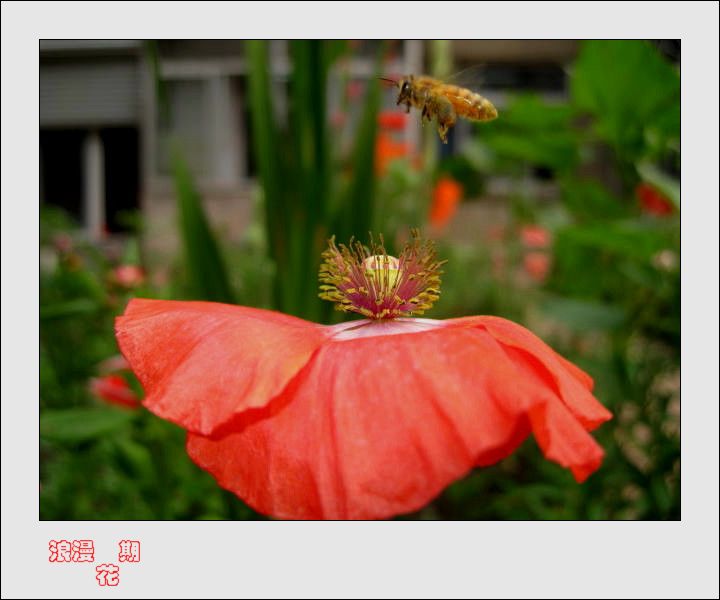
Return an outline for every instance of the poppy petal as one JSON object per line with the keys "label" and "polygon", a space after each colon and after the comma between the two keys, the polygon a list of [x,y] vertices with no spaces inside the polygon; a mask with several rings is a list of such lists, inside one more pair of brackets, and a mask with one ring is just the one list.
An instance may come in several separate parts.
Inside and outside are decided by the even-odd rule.
{"label": "poppy petal", "polygon": [[516,361],[530,365],[549,386],[553,387],[567,407],[587,430],[592,430],[612,417],[611,413],[592,395],[593,381],[586,373],[560,356],[530,331],[519,325],[508,320],[497,317],[483,316],[463,320],[467,322],[474,322],[485,329],[511,352]]}
{"label": "poppy petal", "polygon": [[[419,333],[378,336],[327,342],[278,397],[261,411],[241,416],[231,432],[213,438],[190,433],[187,452],[198,465],[215,475],[220,485],[231,490],[261,512],[283,518],[308,519],[380,518],[419,509],[450,483],[476,466],[493,463],[513,451],[533,427],[547,456],[586,475],[596,459],[595,450],[578,444],[576,455],[569,456],[562,437],[567,418],[588,435],[539,374],[524,378],[525,362],[518,366],[492,334],[468,322],[453,323]],[[576,429],[567,427],[573,437],[566,443],[574,448]]]}
{"label": "poppy petal", "polygon": [[564,404],[559,402],[551,402],[535,406],[531,409],[530,414],[534,436],[546,457],[571,470],[576,480],[581,483],[600,466],[605,452],[574,417]]}
{"label": "poppy petal", "polygon": [[145,406],[154,413],[192,431],[208,434],[239,412],[265,405],[285,387],[288,382],[306,363],[328,334],[322,326],[276,312],[216,303],[134,299],[128,305],[124,314],[116,319],[116,335],[120,348],[146,391]]}
{"label": "poppy petal", "polygon": [[[529,413],[533,434],[546,458],[570,469],[578,482],[582,482],[601,465],[604,454],[602,449],[584,427],[581,419],[577,417],[561,399],[556,390],[551,400],[534,404],[530,409]],[[536,389],[548,388],[548,371],[535,357],[524,350],[507,346],[505,351],[515,366],[519,377]]]}

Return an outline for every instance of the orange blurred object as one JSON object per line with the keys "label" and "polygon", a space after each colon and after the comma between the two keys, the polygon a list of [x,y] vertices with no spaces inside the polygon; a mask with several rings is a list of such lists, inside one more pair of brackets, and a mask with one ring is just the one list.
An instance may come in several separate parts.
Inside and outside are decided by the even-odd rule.
{"label": "orange blurred object", "polygon": [[451,221],[457,211],[457,207],[463,195],[463,186],[447,175],[440,178],[436,184],[433,193],[433,198],[429,216],[430,224],[437,228],[443,228]]}
{"label": "orange blurred object", "polygon": [[379,132],[376,140],[375,155],[375,166],[376,174],[380,176],[384,175],[389,164],[396,159],[408,157],[410,150],[408,143],[402,142],[398,142],[393,139],[391,135],[381,131]]}

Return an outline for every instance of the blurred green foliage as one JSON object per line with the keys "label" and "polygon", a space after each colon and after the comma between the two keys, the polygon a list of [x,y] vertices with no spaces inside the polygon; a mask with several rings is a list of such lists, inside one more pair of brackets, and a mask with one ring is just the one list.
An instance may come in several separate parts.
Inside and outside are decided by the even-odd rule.
{"label": "blurred green foliage", "polygon": [[572,126],[573,111],[565,104],[551,105],[532,95],[515,97],[499,120],[489,123],[482,130],[477,142],[486,144],[492,149],[498,163],[493,167],[516,171],[528,164],[563,171],[573,171],[579,162],[577,135]]}
{"label": "blurred green foliage", "polygon": [[[264,42],[249,42],[250,98],[261,187],[257,201],[263,216],[251,225],[240,244],[228,245],[209,227],[195,185],[178,157],[175,178],[184,253],[166,281],[155,281],[148,272],[142,281],[121,285],[113,273],[118,264],[145,265],[140,231],[114,252],[85,242],[65,216],[45,206],[41,212],[40,467],[40,514],[43,519],[247,519],[260,517],[188,460],[182,430],[140,409],[123,409],[93,397],[87,383],[103,372],[102,362],[117,353],[112,322],[131,296],[228,300],[328,320],[316,300],[316,272],[319,253],[330,234],[363,236],[370,227],[384,232],[391,248],[399,232],[426,219],[433,179],[446,172],[462,182],[467,195],[483,197],[472,206],[488,213],[499,204],[503,218],[474,226],[472,241],[455,239],[452,227],[439,241],[439,254],[447,259],[442,296],[430,318],[494,313],[523,323],[595,378],[597,395],[615,416],[594,434],[607,453],[602,468],[579,486],[567,471],[545,460],[532,439],[500,464],[474,471],[416,514],[400,518],[441,519],[677,519],[680,515],[679,369],[680,352],[679,193],[679,73],[648,42],[584,42],[570,72],[568,99],[549,102],[534,94],[513,97],[495,122],[482,124],[460,154],[419,169],[408,157],[391,162],[381,176],[375,167],[379,89],[368,87],[353,142],[346,153],[327,131],[326,87],[329,69],[347,49],[342,43],[292,42],[287,119],[278,118]],[[639,185],[648,185],[671,203],[673,209],[655,215],[638,201]],[[546,232],[550,240],[535,246],[522,238],[528,225]],[[493,179],[508,182],[505,194],[491,199]],[[142,394],[138,382],[126,371],[121,372],[133,391]]]}
{"label": "blurred green foliage", "polygon": [[[464,152],[467,161],[478,165],[473,177],[509,176],[516,228],[531,224],[544,226],[553,236],[552,251],[544,250],[553,265],[545,283],[520,300],[492,307],[497,314],[517,317],[519,303],[525,318],[553,347],[594,375],[598,396],[616,416],[595,434],[608,453],[602,469],[582,486],[571,486],[566,474],[538,459],[536,449],[525,448],[499,468],[512,471],[506,480],[483,469],[444,494],[442,502],[488,492],[498,499],[491,510],[476,510],[475,516],[511,518],[680,518],[679,373],[680,330],[679,147],[679,73],[649,43],[634,41],[590,41],[584,43],[571,71],[569,100],[550,103],[532,95],[514,97],[497,121],[478,128],[478,135]],[[643,184],[655,189],[673,209],[656,215],[639,204],[637,190]],[[527,184],[530,174],[544,171],[556,202]],[[534,481],[518,487],[520,467],[511,466],[525,457]]]}
{"label": "blurred green foliage", "polygon": [[[185,288],[165,289],[145,281],[131,286],[121,285],[112,277],[117,266],[139,258],[136,239],[132,237],[121,251],[102,251],[85,241],[72,222],[51,207],[41,209],[40,334],[40,518],[45,519],[189,519],[254,518],[254,513],[217,486],[211,476],[194,466],[183,450],[185,433],[177,427],[153,416],[145,410],[116,407],[92,395],[89,388],[90,379],[102,375],[102,362],[118,353],[113,333],[114,315],[121,314],[130,296],[157,297],[182,294]],[[122,372],[132,389],[141,394],[141,387],[131,374]]]}
{"label": "blurred green foliage", "polygon": [[331,143],[327,129],[327,82],[329,69],[344,50],[343,42],[323,40],[291,40],[289,50],[292,66],[288,84],[288,111],[284,128],[279,125],[275,96],[272,89],[266,41],[248,41],[250,104],[254,135],[254,148],[259,167],[269,254],[275,265],[274,304],[277,309],[309,319],[327,318],[328,309],[315,292],[318,258],[331,234],[336,234],[341,239],[366,235],[373,222],[374,173],[373,169],[376,123],[379,101],[379,87],[376,79],[369,85],[352,153],[353,168],[348,179],[331,172]]}
{"label": "blurred green foliage", "polygon": [[219,245],[211,231],[192,177],[187,166],[177,150],[173,158],[173,166],[179,212],[179,225],[184,247],[185,262],[189,283],[190,292],[194,298],[200,298],[211,301],[232,303],[234,298],[223,259],[219,249]]}
{"label": "blurred green foliage", "polygon": [[594,116],[594,128],[600,137],[614,148],[621,159],[627,160],[663,151],[666,143],[679,141],[680,112],[680,81],[678,73],[650,44],[631,40],[617,41],[586,41],[575,65],[571,85],[573,101],[578,108]]}

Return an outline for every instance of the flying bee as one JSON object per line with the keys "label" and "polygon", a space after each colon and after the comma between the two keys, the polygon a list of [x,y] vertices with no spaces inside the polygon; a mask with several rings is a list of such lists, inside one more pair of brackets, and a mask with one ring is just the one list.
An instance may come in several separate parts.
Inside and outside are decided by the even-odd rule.
{"label": "flying bee", "polygon": [[489,100],[471,90],[426,76],[418,76],[410,75],[399,80],[383,78],[380,79],[400,89],[397,99],[397,105],[405,105],[408,114],[412,105],[421,111],[421,121],[436,119],[439,136],[443,143],[447,143],[447,131],[456,124],[458,116],[469,120],[483,122],[495,119],[498,115],[496,108]]}

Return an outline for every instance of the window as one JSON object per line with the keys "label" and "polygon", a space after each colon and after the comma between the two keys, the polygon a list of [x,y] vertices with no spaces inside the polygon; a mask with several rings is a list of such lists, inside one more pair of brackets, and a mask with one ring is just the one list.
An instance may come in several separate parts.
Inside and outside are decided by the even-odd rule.
{"label": "window", "polygon": [[162,107],[158,106],[157,172],[161,175],[171,175],[171,160],[173,144],[178,144],[192,172],[197,175],[206,175],[209,168],[207,106],[208,102],[206,81],[201,78],[191,80],[174,80],[165,82],[167,98],[167,115],[162,114]]}

